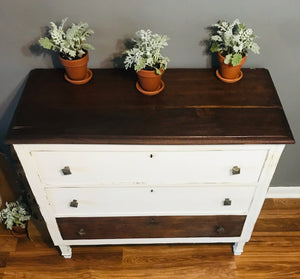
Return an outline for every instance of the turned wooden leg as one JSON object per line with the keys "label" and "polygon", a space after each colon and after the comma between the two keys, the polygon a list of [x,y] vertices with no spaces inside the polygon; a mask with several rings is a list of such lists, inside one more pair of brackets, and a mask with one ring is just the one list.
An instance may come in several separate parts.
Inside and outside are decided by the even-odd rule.
{"label": "turned wooden leg", "polygon": [[72,256],[72,248],[70,246],[66,245],[59,245],[59,247],[61,251],[61,255],[65,258],[71,258]]}
{"label": "turned wooden leg", "polygon": [[242,251],[243,253],[243,247],[244,249],[245,242],[236,242],[233,246],[233,251],[234,255],[241,255]]}

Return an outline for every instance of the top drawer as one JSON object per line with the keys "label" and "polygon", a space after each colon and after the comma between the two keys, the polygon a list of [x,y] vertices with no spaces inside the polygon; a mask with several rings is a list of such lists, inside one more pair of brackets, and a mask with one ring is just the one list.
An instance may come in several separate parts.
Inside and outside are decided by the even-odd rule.
{"label": "top drawer", "polygon": [[46,186],[81,186],[123,184],[127,186],[140,184],[145,185],[204,184],[253,184],[257,183],[268,152],[267,150],[213,150],[209,151],[135,151],[135,152],[123,151],[32,151],[31,154],[36,164],[38,175],[41,182]]}

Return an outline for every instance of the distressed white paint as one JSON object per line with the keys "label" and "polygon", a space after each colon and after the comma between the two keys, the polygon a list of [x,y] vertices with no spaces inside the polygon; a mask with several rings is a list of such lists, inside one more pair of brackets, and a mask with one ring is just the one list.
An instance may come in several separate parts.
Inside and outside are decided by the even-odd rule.
{"label": "distressed white paint", "polygon": [[[51,187],[64,186],[114,184],[122,184],[129,185],[142,184],[146,185],[153,184],[168,185],[177,184],[210,183],[245,184],[252,185],[258,182],[260,173],[267,151],[263,150],[239,151],[234,150],[222,151],[211,150],[207,151],[157,151],[154,147],[152,151],[99,151],[81,152],[77,149],[68,152],[60,151],[32,151],[31,154],[36,163],[38,172],[42,183],[46,186]],[[241,173],[238,175],[232,175],[231,169],[235,166],[241,167]],[[71,171],[71,175],[64,175],[62,170],[67,165]]]}
{"label": "distressed white paint", "polygon": [[[210,187],[131,187],[79,188],[50,188],[46,190],[48,199],[52,206],[56,217],[77,217],[117,216],[136,216],[163,215],[167,216],[186,215],[244,215],[248,213],[248,209],[252,200],[255,187],[251,186],[243,187],[235,187],[214,186]],[[79,203],[77,208],[70,206],[70,202],[74,199]],[[232,202],[230,206],[225,206],[224,203],[225,198],[229,198]]]}
{"label": "distressed white paint", "polygon": [[[252,231],[265,198],[268,187],[283,149],[285,145],[125,145],[14,145],[48,228],[54,244],[59,246],[65,258],[71,258],[71,245],[129,244],[162,243],[199,243],[236,242],[233,249],[235,255],[241,254],[245,243],[250,239]],[[62,240],[55,217],[104,216],[191,215],[233,215],[247,215],[243,230],[240,237],[188,238],[141,239],[87,240]],[[240,175],[232,175],[231,170],[233,166],[238,166],[242,169]],[[63,175],[61,169],[69,165],[72,175]],[[232,205],[228,207],[223,205],[224,198],[232,198]],[[78,200],[79,204],[78,208],[72,208],[68,205],[74,199]]]}

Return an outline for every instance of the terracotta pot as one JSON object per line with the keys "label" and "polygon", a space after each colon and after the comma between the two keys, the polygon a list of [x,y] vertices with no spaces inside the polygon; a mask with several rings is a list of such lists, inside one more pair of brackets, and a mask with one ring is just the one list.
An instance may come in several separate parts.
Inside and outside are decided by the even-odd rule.
{"label": "terracotta pot", "polygon": [[86,78],[88,74],[87,70],[87,66],[89,59],[89,57],[88,52],[85,56],[79,59],[75,60],[69,60],[63,59],[60,55],[59,57],[61,64],[65,67],[66,73],[69,79],[76,81],[82,80],[86,79]]}
{"label": "terracotta pot", "polygon": [[163,72],[161,69],[162,75],[156,74],[155,70],[141,70],[137,72],[138,78],[139,83],[143,90],[144,89],[146,91],[154,91],[158,90],[161,86],[161,79]]}
{"label": "terracotta pot", "polygon": [[26,237],[27,237],[27,225],[26,223],[26,228],[22,228],[19,226],[13,226],[11,232],[12,235],[19,238]]}
{"label": "terracotta pot", "polygon": [[226,64],[224,63],[225,57],[222,56],[219,51],[218,56],[218,57],[220,64],[219,70],[221,76],[226,79],[237,79],[240,77],[241,73],[241,68],[243,64],[244,64],[246,60],[246,56],[243,57],[241,63],[236,66],[231,65],[233,64]]}

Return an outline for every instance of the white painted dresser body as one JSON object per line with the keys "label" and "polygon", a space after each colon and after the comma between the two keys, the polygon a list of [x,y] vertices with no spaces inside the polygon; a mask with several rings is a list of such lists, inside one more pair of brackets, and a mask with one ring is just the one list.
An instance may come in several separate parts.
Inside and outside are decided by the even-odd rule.
{"label": "white painted dresser body", "polygon": [[[201,146],[191,145],[57,145],[15,144],[14,148],[20,160],[29,183],[39,205],[54,243],[60,247],[64,257],[71,257],[70,245],[130,244],[161,243],[192,243],[235,242],[234,254],[241,254],[244,244],[250,239],[253,228],[263,203],[270,182],[283,149],[285,145],[205,145]],[[164,237],[104,238],[89,238],[89,227],[84,224],[74,233],[78,239],[65,239],[57,222],[58,218],[119,217],[148,216],[152,218],[159,216],[246,216],[240,234],[227,237],[223,235],[231,224],[226,220],[218,219],[211,229],[220,231],[212,236],[174,237]],[[65,166],[70,170],[70,174],[62,173]],[[239,171],[235,175],[231,169],[238,167]],[[76,208],[71,204],[74,199],[77,203]],[[157,222],[152,227],[156,230]]]}

